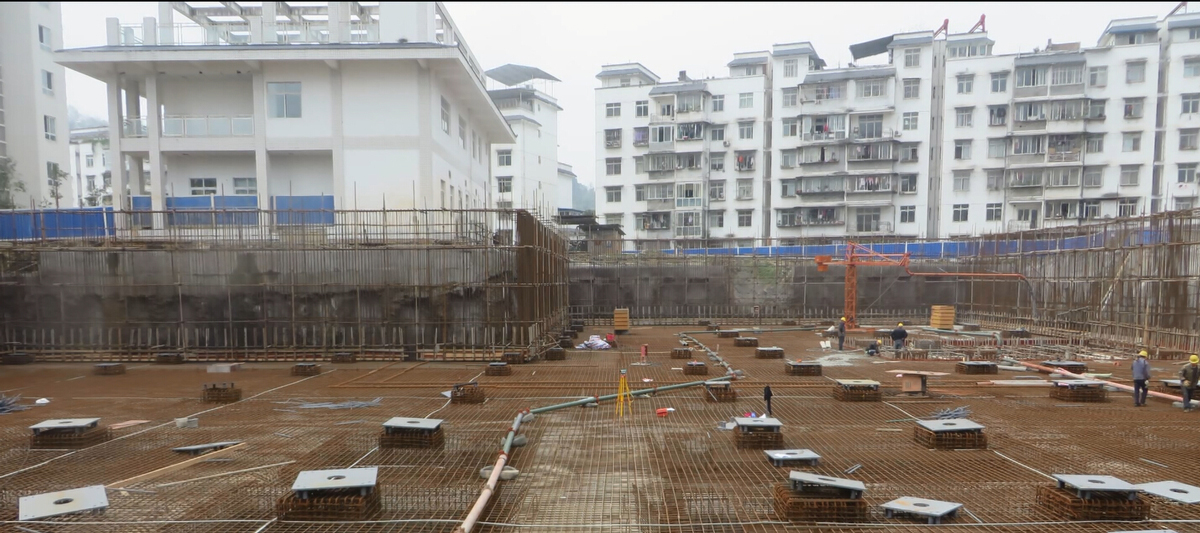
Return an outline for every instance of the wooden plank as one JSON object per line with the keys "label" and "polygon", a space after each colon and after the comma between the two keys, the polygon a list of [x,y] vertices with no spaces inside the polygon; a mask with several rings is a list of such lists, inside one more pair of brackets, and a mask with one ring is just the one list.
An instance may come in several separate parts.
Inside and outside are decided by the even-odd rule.
{"label": "wooden plank", "polygon": [[238,449],[246,445],[246,443],[241,443],[236,445],[221,449],[180,462],[107,485],[108,488],[121,488],[126,485],[153,479],[187,467],[219,455],[223,455],[233,450]]}

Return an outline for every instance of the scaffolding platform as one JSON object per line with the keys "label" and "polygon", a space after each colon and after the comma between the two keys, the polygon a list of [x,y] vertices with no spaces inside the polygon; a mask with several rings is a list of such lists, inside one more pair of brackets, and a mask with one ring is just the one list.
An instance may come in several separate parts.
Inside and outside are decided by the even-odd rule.
{"label": "scaffolding platform", "polygon": [[1063,401],[1078,402],[1104,402],[1108,401],[1107,391],[1103,386],[1103,382],[1091,380],[1067,379],[1052,380],[1049,397]]}
{"label": "scaffolding platform", "polygon": [[871,380],[847,379],[839,379],[835,381],[833,389],[835,399],[840,401],[853,402],[875,402],[882,401],[882,395],[879,382]]}
{"label": "scaffolding platform", "polygon": [[737,337],[734,341],[735,347],[756,347],[760,344],[756,337]]}
{"label": "scaffolding platform", "polygon": [[235,387],[235,383],[215,383],[203,385],[202,394],[202,401],[206,403],[230,403],[242,400],[242,390]]}
{"label": "scaffolding platform", "polygon": [[962,374],[998,374],[998,364],[988,361],[964,361],[958,362],[955,366],[955,373]]}
{"label": "scaffolding platform", "polygon": [[490,362],[485,370],[485,375],[490,376],[506,376],[512,374],[512,370],[507,362]]}
{"label": "scaffolding platform", "polygon": [[965,419],[948,419],[944,420],[920,420],[914,430],[914,438],[917,443],[928,448],[943,450],[968,449],[986,449],[988,445],[987,435],[983,433],[984,426]]}
{"label": "scaffolding platform", "polygon": [[451,395],[451,404],[480,404],[487,400],[483,389],[479,387],[477,382],[462,384],[456,384],[452,386]]}
{"label": "scaffolding platform", "polygon": [[737,400],[738,395],[736,389],[734,389],[729,381],[709,381],[704,383],[704,390],[702,395],[708,402],[733,402]]}
{"label": "scaffolding platform", "polygon": [[771,346],[773,347],[760,347],[755,350],[755,358],[762,359],[782,359],[785,355],[783,348]]}
{"label": "scaffolding platform", "polygon": [[296,376],[310,376],[319,375],[321,372],[321,365],[314,363],[296,363],[291,369],[291,375]]}
{"label": "scaffolding platform", "polygon": [[785,370],[788,375],[801,376],[821,376],[823,372],[822,364],[814,362],[788,361],[785,366]]}
{"label": "scaffolding platform", "polygon": [[379,437],[379,447],[384,448],[441,448],[444,443],[443,420],[437,419],[395,417],[383,423],[383,430]]}
{"label": "scaffolding platform", "polygon": [[93,375],[118,375],[126,373],[126,366],[122,363],[100,363],[93,366]]}
{"label": "scaffolding platform", "polygon": [[708,375],[708,367],[704,362],[698,361],[689,361],[684,367],[682,372],[686,375]]}

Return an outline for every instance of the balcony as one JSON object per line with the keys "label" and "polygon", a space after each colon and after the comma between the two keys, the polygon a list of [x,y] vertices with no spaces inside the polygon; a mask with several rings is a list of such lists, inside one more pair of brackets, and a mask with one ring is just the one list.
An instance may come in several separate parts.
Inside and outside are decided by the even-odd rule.
{"label": "balcony", "polygon": [[673,139],[659,142],[651,141],[648,144],[650,153],[669,152],[673,152],[675,149],[675,143]]}
{"label": "balcony", "polygon": [[878,131],[864,132],[860,132],[856,130],[851,132],[850,138],[855,141],[880,141],[893,139],[899,137],[901,132],[897,130],[885,129]]}
{"label": "balcony", "polygon": [[670,210],[676,205],[673,199],[668,198],[666,199],[651,199],[646,201],[647,205],[647,210],[656,211],[665,211]]}
{"label": "balcony", "polygon": [[864,176],[862,177],[849,178],[850,183],[847,192],[850,193],[890,193],[894,191],[894,181],[891,176]]}
{"label": "balcony", "polygon": [[803,221],[803,225],[810,226],[841,226],[845,224],[845,221],[836,216],[832,216],[830,217],[805,217]]}
{"label": "balcony", "polygon": [[162,136],[167,137],[246,137],[254,135],[254,124],[253,117],[248,115],[229,116],[221,115],[192,116],[166,115],[163,119]]}
{"label": "balcony", "polygon": [[1007,232],[1016,232],[1025,231],[1033,229],[1037,229],[1037,224],[1029,220],[1011,220],[1007,222]]}
{"label": "balcony", "polygon": [[847,140],[847,131],[831,131],[829,132],[806,132],[801,135],[801,142],[829,142]]}
{"label": "balcony", "polygon": [[845,192],[845,186],[843,182],[839,180],[835,182],[823,182],[810,184],[806,181],[802,182],[801,188],[797,191],[799,195],[812,195],[835,194],[840,195]]}
{"label": "balcony", "polygon": [[665,114],[650,114],[650,124],[667,124],[676,122],[676,116],[673,114],[663,115]]}
{"label": "balcony", "polygon": [[1026,177],[1010,177],[1008,181],[1008,188],[1024,188],[1043,187],[1043,180],[1041,176],[1025,178]]}
{"label": "balcony", "polygon": [[856,227],[852,231],[853,234],[860,235],[886,235],[894,233],[894,229],[892,223],[889,221],[877,221],[877,220],[861,228]]}
{"label": "balcony", "polygon": [[1080,152],[1077,151],[1073,152],[1051,153],[1047,155],[1047,162],[1052,163],[1075,162],[1080,161]]}
{"label": "balcony", "polygon": [[129,138],[143,138],[148,136],[148,132],[147,117],[128,116],[122,120],[122,137]]}
{"label": "balcony", "polygon": [[[145,46],[166,45],[197,46],[263,44],[255,41],[254,35],[261,34],[264,42],[287,44],[326,44],[330,42],[330,27],[327,21],[280,22],[272,23],[260,20],[254,23],[244,22],[221,22],[208,25],[201,25],[192,23],[162,24],[151,26],[139,23],[119,25],[116,35],[109,36],[119,46]],[[379,43],[379,23],[371,22],[347,22],[340,25],[341,41],[345,43]]]}
{"label": "balcony", "polygon": [[850,150],[849,149],[848,160],[852,162],[885,161],[896,161],[898,154],[890,148],[893,146],[889,143],[879,143],[875,144],[861,145]]}

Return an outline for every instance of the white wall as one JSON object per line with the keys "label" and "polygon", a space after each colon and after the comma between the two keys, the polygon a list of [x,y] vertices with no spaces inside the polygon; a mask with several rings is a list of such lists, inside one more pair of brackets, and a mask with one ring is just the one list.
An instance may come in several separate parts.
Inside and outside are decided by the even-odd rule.
{"label": "white wall", "polygon": [[[165,115],[216,115],[220,116],[253,115],[254,107],[252,85],[252,75],[248,72],[241,75],[209,75],[159,76],[159,103],[165,107]],[[302,109],[307,115],[309,109]]]}
{"label": "white wall", "polygon": [[[346,149],[345,154],[345,173],[346,179],[344,209],[382,209],[385,205],[390,209],[426,208],[425,204],[414,201],[413,185],[418,182],[419,151],[414,149]],[[432,208],[440,207],[431,202],[428,207]]]}
{"label": "white wall", "polygon": [[322,62],[300,62],[296,63],[272,62],[263,65],[265,83],[278,82],[301,82],[301,104],[302,110],[300,118],[270,118],[269,113],[266,121],[268,137],[283,138],[299,137],[303,138],[328,137],[332,135],[331,120],[331,105],[330,68]]}
{"label": "white wall", "polygon": [[255,162],[253,153],[224,153],[222,154],[170,154],[165,157],[170,169],[165,184],[164,191],[166,196],[184,197],[191,196],[190,178],[217,178],[217,195],[234,195],[233,178],[255,177]]}
{"label": "white wall", "polygon": [[420,134],[418,120],[417,63],[411,62],[346,61],[341,63],[344,133],[346,137],[375,137],[416,136]]}
{"label": "white wall", "polygon": [[[333,195],[334,190],[332,156],[329,152],[310,152],[270,153],[270,192],[272,196],[300,196]],[[176,174],[176,168],[172,165],[171,170],[172,180]],[[251,168],[249,175],[253,176],[253,161],[252,156],[250,160]],[[361,186],[358,194],[363,195]]]}

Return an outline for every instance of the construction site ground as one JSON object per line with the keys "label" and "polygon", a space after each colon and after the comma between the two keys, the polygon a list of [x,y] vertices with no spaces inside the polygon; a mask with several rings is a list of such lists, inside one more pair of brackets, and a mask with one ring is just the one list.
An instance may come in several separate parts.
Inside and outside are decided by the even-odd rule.
{"label": "construction site ground", "polygon": [[[521,472],[518,478],[504,483],[475,531],[635,532],[920,531],[932,528],[915,519],[885,518],[879,504],[904,496],[959,502],[965,510],[936,530],[951,532],[1101,532],[1162,529],[1200,532],[1200,508],[1151,496],[1150,523],[1068,522],[1034,503],[1038,487],[1053,483],[1049,474],[1112,475],[1132,483],[1172,480],[1196,485],[1200,477],[1200,414],[1183,413],[1165,400],[1151,399],[1146,408],[1135,408],[1128,393],[1112,392],[1108,403],[1066,403],[1049,397],[1047,387],[980,385],[1016,375],[955,375],[953,361],[902,361],[820,349],[816,332],[755,333],[761,347],[781,346],[787,359],[819,360],[824,365],[821,377],[787,376],[783,360],[754,358],[754,350],[708,332],[694,335],[746,376],[734,383],[740,397],[733,403],[708,402],[699,387],[633,400],[632,414],[618,419],[613,403],[551,411],[520,427],[529,444],[515,449],[509,464]],[[626,369],[633,390],[698,380],[680,371],[686,361],[669,358],[680,333],[703,327],[634,327],[614,351],[568,351],[567,360],[516,365],[509,376],[484,376],[484,363],[323,363],[320,376],[292,377],[289,363],[252,363],[230,374],[209,374],[203,364],[165,365],[131,364],[124,375],[92,375],[92,364],[41,363],[0,368],[0,392],[51,402],[0,418],[0,531],[55,533],[248,533],[454,531],[485,485],[479,469],[494,464],[503,436],[520,410],[617,392],[619,369]],[[275,502],[288,491],[299,470],[378,466],[382,511],[369,522],[289,522],[276,520]],[[774,512],[772,487],[794,469],[863,481],[871,510],[866,524],[790,524]],[[717,428],[731,417],[764,410],[763,385],[774,391],[773,413],[783,424],[784,448],[808,448],[822,455],[819,466],[774,467],[760,450],[737,450],[732,432]],[[100,515],[71,515],[34,523],[16,523],[18,497],[97,484],[123,486],[128,491],[110,490],[108,510]],[[970,408],[970,419],[987,427],[988,450],[933,451],[914,442],[912,419],[957,406]],[[142,419],[148,422],[113,431],[112,441],[75,451],[29,449],[29,426],[44,419],[99,417],[101,426]],[[441,449],[377,449],[381,423],[395,416],[444,418],[445,443]],[[191,458],[170,448],[236,439],[246,444],[208,460],[135,483],[117,483]],[[834,400],[832,378],[874,379],[884,383],[884,402],[845,403]],[[930,379],[928,398],[901,394],[896,369],[949,372]],[[227,405],[200,402],[203,384],[231,381],[243,391],[241,400]],[[477,380],[488,398],[484,404],[453,405],[441,392]],[[354,409],[300,409],[298,401],[375,400],[380,405]],[[1090,362],[1092,369],[1128,382],[1128,363]],[[1061,349],[1025,347],[1010,353],[1041,361],[1061,357]],[[1180,368],[1173,362],[1153,361],[1155,377],[1173,378]],[[198,417],[198,428],[177,428],[175,418]],[[648,365],[638,365],[640,345],[649,345]],[[589,326],[577,342],[606,330]],[[710,362],[710,379],[725,373]],[[666,417],[655,416],[657,408],[674,408]]]}

